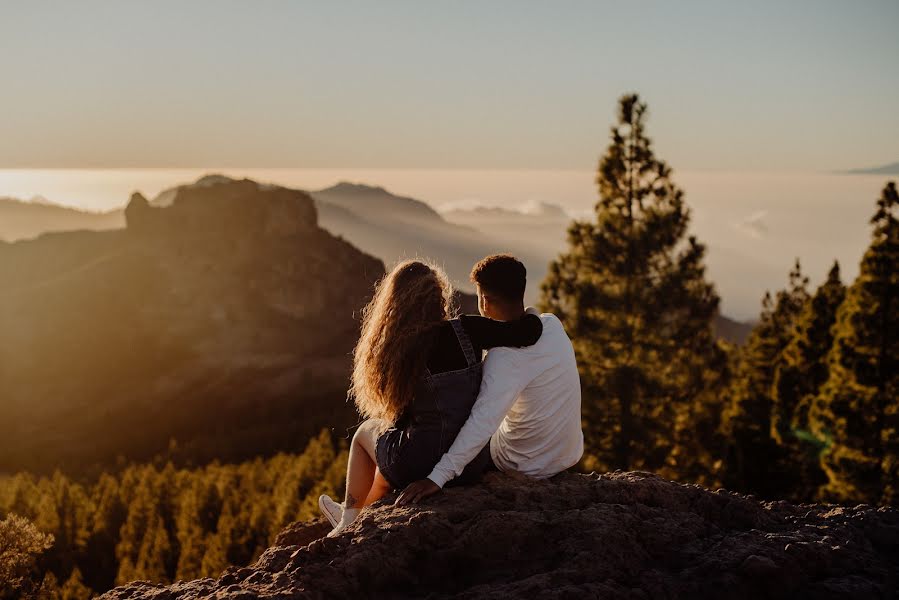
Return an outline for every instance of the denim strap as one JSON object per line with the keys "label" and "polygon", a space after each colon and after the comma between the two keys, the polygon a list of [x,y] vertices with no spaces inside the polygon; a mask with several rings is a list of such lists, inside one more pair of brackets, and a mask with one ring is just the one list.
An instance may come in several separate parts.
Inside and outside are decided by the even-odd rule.
{"label": "denim strap", "polygon": [[478,363],[471,341],[468,335],[465,331],[459,319],[452,319],[450,322],[456,334],[458,340],[463,351],[468,367],[470,367]]}

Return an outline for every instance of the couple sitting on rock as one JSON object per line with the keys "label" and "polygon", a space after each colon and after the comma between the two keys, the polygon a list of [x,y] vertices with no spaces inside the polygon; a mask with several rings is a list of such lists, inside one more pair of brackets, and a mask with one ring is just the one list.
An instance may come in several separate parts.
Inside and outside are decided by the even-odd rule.
{"label": "couple sitting on rock", "polygon": [[342,505],[323,495],[318,505],[335,529],[328,536],[336,536],[355,520],[362,508],[382,498],[391,490],[402,490],[396,504],[416,502],[439,491],[445,484],[475,483],[484,471],[495,470],[538,478],[548,478],[577,464],[583,452],[580,405],[580,383],[573,349],[560,321],[555,316],[524,308],[526,267],[510,255],[493,255],[477,263],[470,276],[477,287],[480,316],[468,315],[450,319],[451,286],[441,269],[415,260],[400,263],[378,285],[373,299],[365,309],[361,336],[354,353],[351,394],[359,411],[366,419],[355,432],[349,455],[345,501]]}

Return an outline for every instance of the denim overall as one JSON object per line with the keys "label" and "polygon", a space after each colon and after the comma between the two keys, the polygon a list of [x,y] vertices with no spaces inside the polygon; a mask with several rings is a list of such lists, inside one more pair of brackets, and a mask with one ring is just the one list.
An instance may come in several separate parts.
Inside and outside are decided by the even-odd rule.
{"label": "denim overall", "polygon": [[450,321],[468,365],[462,369],[432,375],[428,369],[415,385],[413,400],[396,427],[388,430],[378,438],[376,449],[377,464],[383,476],[395,488],[401,488],[416,480],[426,478],[439,460],[448,450],[468,418],[479,393],[482,375],[482,361],[475,354],[471,341],[458,318]]}

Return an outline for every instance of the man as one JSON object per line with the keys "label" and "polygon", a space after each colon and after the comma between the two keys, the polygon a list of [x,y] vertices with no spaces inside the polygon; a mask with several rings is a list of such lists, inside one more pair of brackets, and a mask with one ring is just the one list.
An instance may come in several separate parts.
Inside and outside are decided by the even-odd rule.
{"label": "man", "polygon": [[[409,504],[439,492],[445,484],[461,473],[470,462],[477,469],[496,469],[506,472],[515,472],[536,478],[548,478],[575,465],[583,454],[580,405],[580,382],[573,348],[561,323],[553,314],[540,315],[544,331],[536,345],[522,348],[494,348],[487,353],[479,395],[466,422],[452,445],[427,478],[410,484],[397,499],[396,504]],[[471,277],[477,288],[479,311],[483,316],[504,321],[519,319],[525,314],[523,299],[526,283],[526,270],[522,263],[510,255],[494,255],[482,259],[472,270]],[[532,307],[526,311],[538,314]]]}

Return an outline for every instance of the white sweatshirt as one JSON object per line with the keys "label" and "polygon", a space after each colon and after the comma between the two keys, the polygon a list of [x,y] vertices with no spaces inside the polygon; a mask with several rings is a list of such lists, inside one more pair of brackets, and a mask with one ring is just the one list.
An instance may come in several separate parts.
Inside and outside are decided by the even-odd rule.
{"label": "white sweatshirt", "polygon": [[[487,353],[479,395],[468,419],[450,448],[434,468],[428,478],[441,487],[460,473],[489,441],[492,459],[498,468],[505,472],[516,472],[536,478],[550,477],[576,464],[583,454],[583,436],[581,426],[581,391],[575,356],[571,343],[560,321],[553,314],[545,313],[540,316],[543,326],[542,336],[534,346],[519,348],[494,348]],[[537,315],[533,308],[527,311]]]}

